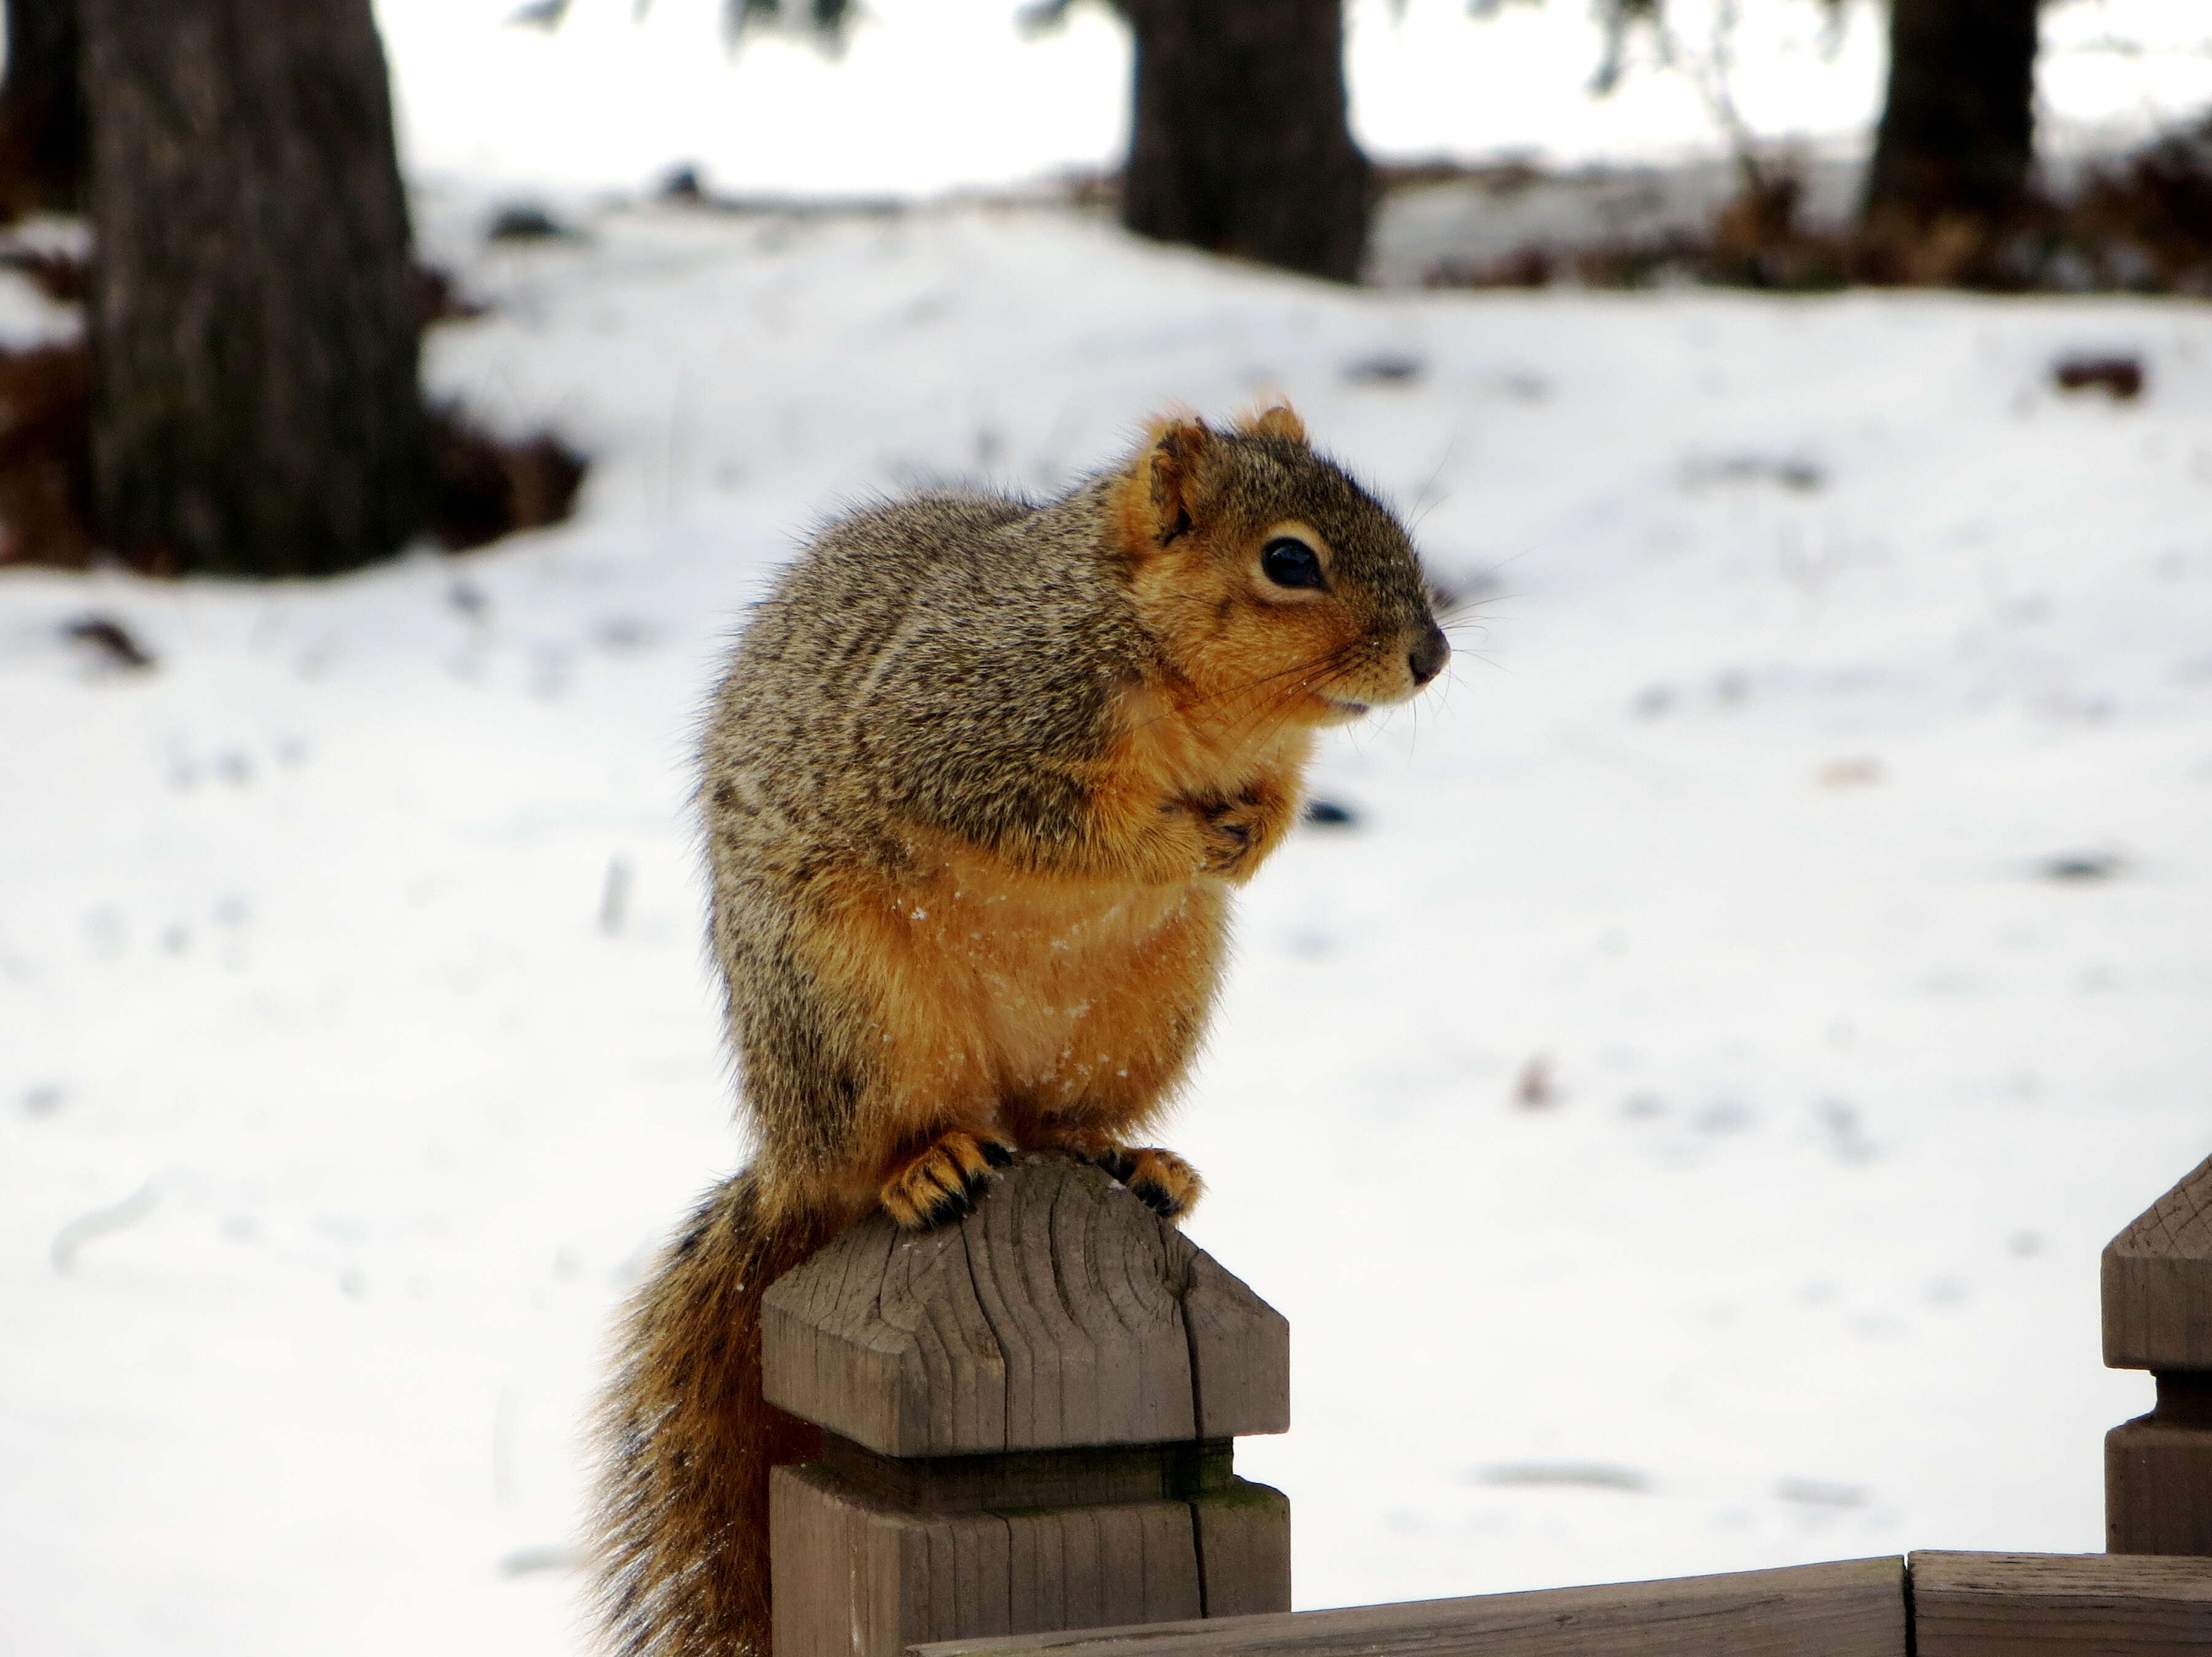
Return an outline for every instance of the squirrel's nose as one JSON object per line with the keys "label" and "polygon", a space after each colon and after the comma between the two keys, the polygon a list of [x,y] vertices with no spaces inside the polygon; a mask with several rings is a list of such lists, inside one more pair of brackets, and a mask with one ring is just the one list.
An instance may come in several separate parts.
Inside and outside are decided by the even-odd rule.
{"label": "squirrel's nose", "polygon": [[1449,658],[1449,646],[1442,630],[1432,622],[1425,633],[1410,651],[1407,660],[1412,676],[1417,687],[1425,686],[1441,671]]}

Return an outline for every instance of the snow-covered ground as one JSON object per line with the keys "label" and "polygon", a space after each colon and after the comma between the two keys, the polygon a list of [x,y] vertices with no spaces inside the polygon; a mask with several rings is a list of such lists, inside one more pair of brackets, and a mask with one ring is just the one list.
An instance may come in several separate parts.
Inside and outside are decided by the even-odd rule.
{"label": "snow-covered ground", "polygon": [[[745,598],[817,513],[913,480],[975,471],[1044,491],[1109,458],[1170,399],[1225,414],[1270,388],[1413,517],[1439,574],[1469,597],[1449,683],[1416,707],[1332,742],[1319,784],[1358,824],[1302,833],[1252,887],[1212,1048],[1175,1138],[1213,1184],[1190,1232],[1291,1318],[1297,1427],[1241,1459],[1293,1497],[1303,1605],[1733,1569],[1925,1546],[2087,1550],[2100,1544],[2100,1433],[2148,1405],[2148,1383],[2098,1366],[2096,1251],[2212,1143],[2212,310],[2170,302],[1346,292],[1138,245],[1058,210],[963,209],[800,222],[636,209],[598,219],[587,241],[467,256],[495,314],[435,337],[432,379],[517,426],[552,419],[600,458],[575,523],[465,560],[428,556],[323,586],[223,587],[11,571],[0,579],[0,1651],[234,1657],[574,1650],[579,1425],[614,1303],[692,1193],[738,1159],[702,954],[686,799],[690,725]],[[2054,393],[2051,360],[2076,348],[2139,353],[2150,387],[2131,404]],[[122,621],[161,660],[139,675],[102,668],[61,630],[90,611]],[[428,202],[432,240],[455,253],[486,203],[458,192]],[[52,325],[10,299],[6,330]]]}

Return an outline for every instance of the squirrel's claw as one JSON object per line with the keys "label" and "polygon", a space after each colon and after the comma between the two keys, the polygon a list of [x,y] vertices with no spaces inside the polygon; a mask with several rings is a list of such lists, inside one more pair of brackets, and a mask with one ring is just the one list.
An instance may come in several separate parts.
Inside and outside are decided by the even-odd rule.
{"label": "squirrel's claw", "polygon": [[943,1136],[925,1152],[884,1183],[878,1197],[882,1206],[902,1229],[923,1229],[957,1220],[972,1212],[988,1185],[992,1168],[1008,1165],[1013,1159],[1013,1150],[998,1141],[957,1131]]}
{"label": "squirrel's claw", "polygon": [[1200,868],[1206,872],[1240,880],[1279,837],[1289,822],[1293,801],[1282,792],[1247,788],[1233,798],[1185,798],[1182,803],[1197,816],[1204,851]]}
{"label": "squirrel's claw", "polygon": [[1117,1182],[1126,1186],[1130,1183],[1137,1166],[1135,1154],[1125,1147],[1111,1145],[1092,1156],[1091,1160]]}
{"label": "squirrel's claw", "polygon": [[1091,1160],[1164,1218],[1178,1219],[1193,1207],[1204,1190],[1204,1182],[1194,1168],[1178,1155],[1161,1148],[1131,1148],[1111,1144],[1093,1155]]}

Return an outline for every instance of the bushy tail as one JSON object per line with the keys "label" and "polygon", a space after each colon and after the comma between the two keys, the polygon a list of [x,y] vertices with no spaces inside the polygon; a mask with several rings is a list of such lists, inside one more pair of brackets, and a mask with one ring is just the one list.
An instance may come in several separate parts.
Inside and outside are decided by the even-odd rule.
{"label": "bushy tail", "polygon": [[760,1300],[767,1287],[829,1239],[828,1222],[803,1219],[770,1229],[760,1219],[757,1181],[747,1169],[709,1193],[634,1301],[623,1330],[616,1376],[600,1412],[603,1462],[594,1522],[598,1606],[605,1648],[618,1657],[769,1657],[768,1478],[770,1466],[813,1459],[820,1449],[817,1429],[766,1404],[762,1394]]}

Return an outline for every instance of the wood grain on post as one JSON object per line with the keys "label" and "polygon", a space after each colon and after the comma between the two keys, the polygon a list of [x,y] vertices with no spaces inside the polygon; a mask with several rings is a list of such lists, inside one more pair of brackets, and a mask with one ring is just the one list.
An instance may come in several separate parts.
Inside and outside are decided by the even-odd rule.
{"label": "wood grain on post", "polygon": [[2105,1362],[2110,1367],[2166,1371],[2212,1372],[2212,1157],[2209,1157],[2115,1238],[2103,1252],[2101,1281]]}
{"label": "wood grain on post", "polygon": [[763,1302],[763,1359],[769,1401],[884,1456],[915,1457],[1152,1442],[1280,1432],[1288,1428],[1288,1328],[1280,1315],[1099,1170],[1059,1158],[1033,1160],[995,1181],[990,1197],[963,1223],[905,1234],[878,1212],[775,1285]]}
{"label": "wood grain on post", "polygon": [[2115,1557],[2111,1555],[2061,1556],[1930,1551],[1910,1556],[1917,1657],[2179,1657],[2187,1653],[2212,1653],[2212,1560]]}
{"label": "wood grain on post", "polygon": [[892,1657],[921,1641],[1287,1610],[1289,1506],[1278,1491],[1235,1478],[1231,1439],[1288,1427],[1288,1327],[1280,1315],[1098,1169],[1064,1158],[1030,1157],[998,1178],[977,1211],[959,1224],[903,1234],[880,1214],[860,1223],[775,1285],[763,1302],[763,1372],[769,1400],[825,1429],[823,1460],[773,1474],[771,1526],[775,1657]]}
{"label": "wood grain on post", "polygon": [[917,1647],[915,1657],[1905,1657],[1907,1648],[1904,1562],[1893,1557],[1753,1572],[1120,1629],[1097,1629],[1014,1638],[956,1640]]}
{"label": "wood grain on post", "polygon": [[2212,1158],[2209,1158],[2114,1239],[2103,1253],[2101,1278],[2105,1361],[2110,1367],[2151,1369],[2157,1381],[2157,1405],[2152,1412],[2112,1429],[2106,1441],[2107,1548],[2113,1553],[2212,1556]]}

